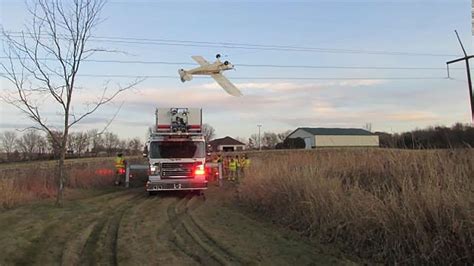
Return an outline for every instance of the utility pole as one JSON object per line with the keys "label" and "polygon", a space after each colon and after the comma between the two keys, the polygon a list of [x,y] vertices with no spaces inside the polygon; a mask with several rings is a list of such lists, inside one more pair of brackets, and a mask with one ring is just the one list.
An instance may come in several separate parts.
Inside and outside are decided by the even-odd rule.
{"label": "utility pole", "polygon": [[449,65],[460,61],[465,61],[467,74],[469,93],[470,97],[471,115],[471,122],[474,123],[474,106],[473,104],[474,100],[474,96],[472,90],[472,86],[470,70],[469,59],[473,58],[474,56],[474,55],[470,55],[468,56],[459,36],[457,31],[455,30],[456,35],[464,54],[464,57],[453,60],[446,63],[447,64],[448,78],[450,77],[449,72]]}
{"label": "utility pole", "polygon": [[262,125],[260,124],[257,125],[258,129],[258,142],[259,150],[261,150],[261,129]]}

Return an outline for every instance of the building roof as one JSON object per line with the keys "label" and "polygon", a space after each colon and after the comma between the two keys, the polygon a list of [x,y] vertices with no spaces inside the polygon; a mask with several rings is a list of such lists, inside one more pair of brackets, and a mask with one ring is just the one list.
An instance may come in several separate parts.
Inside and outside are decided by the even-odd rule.
{"label": "building roof", "polygon": [[240,145],[245,146],[245,144],[228,136],[226,136],[226,137],[218,139],[215,139],[209,142],[209,144],[213,147],[217,147],[221,145],[233,145],[231,146]]}
{"label": "building roof", "polygon": [[371,135],[375,135],[369,131],[363,129],[355,128],[319,128],[299,127],[301,128],[297,128],[294,132],[300,129],[305,131],[313,135],[356,135],[360,136]]}

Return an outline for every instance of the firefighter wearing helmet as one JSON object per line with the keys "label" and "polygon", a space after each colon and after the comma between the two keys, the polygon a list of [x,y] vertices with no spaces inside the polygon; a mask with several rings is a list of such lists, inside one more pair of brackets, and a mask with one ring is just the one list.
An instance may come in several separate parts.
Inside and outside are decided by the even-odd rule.
{"label": "firefighter wearing helmet", "polygon": [[126,162],[124,158],[122,153],[118,153],[117,156],[114,161],[115,163],[116,172],[115,175],[115,185],[119,185],[121,181],[121,177],[125,174],[125,170]]}

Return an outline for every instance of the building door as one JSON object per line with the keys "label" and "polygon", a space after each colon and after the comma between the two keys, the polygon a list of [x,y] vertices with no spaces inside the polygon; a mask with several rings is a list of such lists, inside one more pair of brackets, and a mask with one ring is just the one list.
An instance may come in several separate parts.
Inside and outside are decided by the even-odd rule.
{"label": "building door", "polygon": [[304,138],[305,144],[305,149],[311,149],[312,146],[311,137],[306,137]]}

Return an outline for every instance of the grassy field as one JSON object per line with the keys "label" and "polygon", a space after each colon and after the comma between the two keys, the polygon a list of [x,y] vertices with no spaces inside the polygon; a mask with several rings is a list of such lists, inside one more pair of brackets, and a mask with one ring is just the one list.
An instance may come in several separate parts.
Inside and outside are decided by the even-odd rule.
{"label": "grassy field", "polygon": [[[336,256],[326,256],[325,247],[329,247],[330,253],[339,250],[361,261],[404,264],[472,264],[474,240],[474,150],[399,150],[358,148],[354,149],[334,149],[269,151],[248,153],[252,160],[252,164],[245,177],[235,189],[212,189],[205,205],[191,197],[169,197],[147,198],[142,190],[121,191],[111,187],[113,179],[112,158],[72,160],[68,163],[69,175],[65,209],[58,209],[52,206],[51,199],[55,195],[54,166],[51,162],[24,164],[0,168],[0,243],[5,243],[0,249],[10,252],[0,263],[29,263],[37,260],[46,263],[66,262],[123,264],[142,263],[171,261],[184,264],[255,263],[300,262],[307,264],[316,261],[323,263],[349,263],[337,252]],[[289,241],[280,231],[296,233],[304,239]],[[159,251],[167,256],[161,257],[152,256]],[[42,248],[44,242],[58,244]],[[277,260],[266,260],[272,255]]]}
{"label": "grassy field", "polygon": [[[56,195],[56,183],[55,176],[57,163],[54,161],[36,161],[34,162],[28,162],[5,164],[0,165],[0,210],[13,207],[23,203],[29,202],[41,199],[51,198]],[[87,158],[83,159],[76,159],[66,160],[67,181],[66,188],[66,194],[75,189],[99,188],[110,186],[114,181],[114,171],[113,158]],[[135,163],[141,159],[138,157],[133,157],[129,159]]]}
{"label": "grassy field", "polygon": [[262,222],[249,217],[231,204],[235,194],[235,186],[228,184],[230,186],[220,187],[212,186],[206,193],[206,199],[195,195],[183,193],[166,193],[150,197],[140,188],[127,190],[118,188],[83,190],[74,197],[66,200],[63,208],[55,208],[48,199],[0,212],[0,265],[206,265],[323,265],[335,265],[354,264],[336,252],[328,251],[307,241],[296,234],[266,222]]}
{"label": "grassy field", "polygon": [[474,219],[474,150],[405,151],[401,150],[367,149],[328,149],[309,151],[287,151],[262,154],[252,154],[253,163],[239,189],[239,201],[262,216],[270,217],[273,221],[322,243],[333,243],[339,246],[346,252],[374,261],[407,264],[453,264],[473,263]]}

